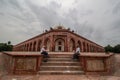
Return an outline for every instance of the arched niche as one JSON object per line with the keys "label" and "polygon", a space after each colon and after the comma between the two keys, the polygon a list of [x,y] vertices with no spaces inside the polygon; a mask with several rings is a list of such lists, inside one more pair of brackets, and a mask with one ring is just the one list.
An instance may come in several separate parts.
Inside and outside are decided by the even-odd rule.
{"label": "arched niche", "polygon": [[34,41],[33,46],[33,51],[36,51],[36,41]]}
{"label": "arched niche", "polygon": [[64,39],[58,38],[60,39],[56,39],[55,42],[55,51],[62,51],[62,53],[65,49],[65,43]]}
{"label": "arched niche", "polygon": [[82,45],[80,39],[78,42],[79,47],[80,45],[80,49],[82,52]]}
{"label": "arched niche", "polygon": [[46,38],[44,44],[45,45],[47,50],[50,51],[50,39],[48,38]]}
{"label": "arched niche", "polygon": [[41,47],[41,45],[42,41],[40,40],[38,40],[37,51],[40,51]]}
{"label": "arched niche", "polygon": [[83,44],[83,52],[86,52],[86,46],[84,41]]}
{"label": "arched niche", "polygon": [[70,43],[69,41],[70,47],[69,46],[71,52],[72,51],[75,49],[75,40],[74,39],[70,39]]}

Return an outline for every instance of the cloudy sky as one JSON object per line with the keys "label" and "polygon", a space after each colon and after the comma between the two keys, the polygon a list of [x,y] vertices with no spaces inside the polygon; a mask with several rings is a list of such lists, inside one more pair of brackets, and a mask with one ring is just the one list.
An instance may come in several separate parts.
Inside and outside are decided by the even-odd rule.
{"label": "cloudy sky", "polygon": [[10,41],[13,43],[11,44],[18,44],[18,43],[28,39],[37,35],[43,33],[44,30],[50,27],[54,27],[60,24],[67,28],[69,27],[70,28],[76,32],[78,34],[103,46],[105,46],[109,44],[112,45],[120,44],[120,0],[0,0],[0,43]]}

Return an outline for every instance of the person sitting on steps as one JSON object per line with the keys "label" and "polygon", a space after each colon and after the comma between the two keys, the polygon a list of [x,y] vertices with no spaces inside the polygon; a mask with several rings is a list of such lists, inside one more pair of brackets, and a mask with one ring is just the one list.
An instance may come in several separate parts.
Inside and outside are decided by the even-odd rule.
{"label": "person sitting on steps", "polygon": [[47,62],[48,58],[47,60],[48,56],[49,58],[48,53],[45,46],[44,45],[41,49],[41,51],[40,51],[43,56],[43,61],[46,62]]}
{"label": "person sitting on steps", "polygon": [[79,59],[80,52],[80,48],[79,45],[78,45],[73,55],[73,59]]}

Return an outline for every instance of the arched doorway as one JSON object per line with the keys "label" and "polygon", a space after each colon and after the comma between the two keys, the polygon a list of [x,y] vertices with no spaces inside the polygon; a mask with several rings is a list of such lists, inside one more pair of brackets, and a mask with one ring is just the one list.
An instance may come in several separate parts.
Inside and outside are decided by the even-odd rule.
{"label": "arched doorway", "polygon": [[55,51],[64,51],[65,49],[64,50],[65,46],[64,48],[65,45],[65,41],[62,39],[57,39],[55,42]]}
{"label": "arched doorway", "polygon": [[42,40],[38,40],[38,46],[37,44],[38,48],[37,46],[37,51],[40,51],[41,47]]}
{"label": "arched doorway", "polygon": [[72,38],[70,41],[70,52],[72,52],[75,48],[75,42]]}
{"label": "arched doorway", "polygon": [[33,51],[36,51],[36,40],[33,44]]}
{"label": "arched doorway", "polygon": [[44,45],[45,45],[47,50],[50,51],[50,39],[48,37],[45,41]]}
{"label": "arched doorway", "polygon": [[80,50],[82,53],[82,45],[80,40],[79,39],[78,44],[80,46]]}

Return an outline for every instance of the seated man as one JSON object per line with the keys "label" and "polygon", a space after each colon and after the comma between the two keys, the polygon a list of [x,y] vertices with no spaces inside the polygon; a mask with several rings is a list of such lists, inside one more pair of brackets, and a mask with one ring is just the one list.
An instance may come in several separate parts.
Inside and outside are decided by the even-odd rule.
{"label": "seated man", "polygon": [[41,51],[40,51],[43,56],[44,60],[44,62],[47,62],[48,54],[48,53],[45,46],[44,45],[41,49]]}
{"label": "seated man", "polygon": [[80,47],[78,45],[73,55],[73,59],[79,59],[80,51]]}

